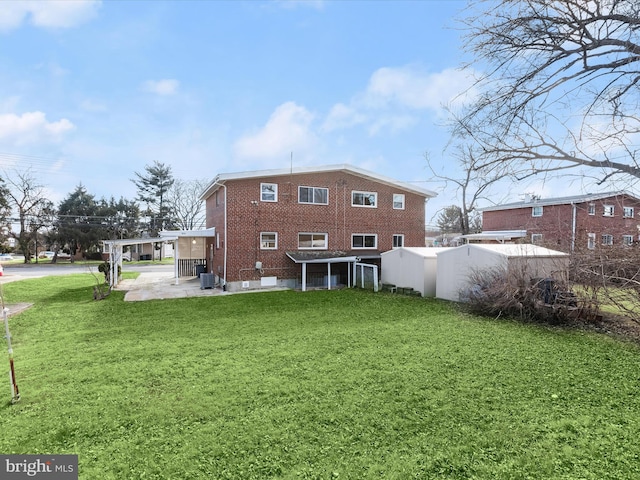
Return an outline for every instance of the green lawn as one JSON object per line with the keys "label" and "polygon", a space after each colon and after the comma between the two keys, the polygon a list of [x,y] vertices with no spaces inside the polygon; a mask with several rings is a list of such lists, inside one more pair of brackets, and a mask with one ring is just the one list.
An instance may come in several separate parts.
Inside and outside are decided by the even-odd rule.
{"label": "green lawn", "polygon": [[10,320],[14,343],[17,378],[23,400],[10,406],[9,382],[0,386],[0,449],[2,453],[78,453],[81,479],[369,479],[640,479],[640,352],[637,347],[601,336],[470,317],[454,311],[448,304],[413,297],[358,291],[279,292],[126,303],[120,291],[101,302],[92,301],[93,276],[84,274],[17,282],[3,286],[7,302],[35,301],[35,307]]}

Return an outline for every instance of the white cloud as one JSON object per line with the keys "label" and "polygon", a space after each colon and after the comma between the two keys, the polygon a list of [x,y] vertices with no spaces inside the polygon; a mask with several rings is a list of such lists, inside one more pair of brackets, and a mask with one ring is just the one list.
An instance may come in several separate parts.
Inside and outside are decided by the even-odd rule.
{"label": "white cloud", "polygon": [[390,131],[394,132],[408,128],[416,124],[419,120],[418,113],[427,110],[439,115],[444,113],[443,106],[447,105],[454,106],[468,99],[475,94],[473,88],[473,72],[448,69],[434,73],[428,73],[417,67],[411,65],[396,68],[388,67],[380,68],[372,74],[364,91],[354,95],[348,104],[338,103],[332,107],[323,124],[322,129],[327,132],[362,125],[368,129],[370,135],[375,135],[383,131]]}
{"label": "white cloud", "polygon": [[316,142],[316,138],[309,128],[314,118],[313,114],[301,106],[297,105],[293,102],[286,102],[276,108],[263,128],[253,134],[244,136],[234,143],[234,151],[240,157],[266,158],[287,155],[291,152],[307,151]]}
{"label": "white cloud", "polygon": [[53,122],[47,122],[45,113],[38,111],[25,113],[19,116],[15,114],[0,114],[0,141],[7,142],[16,145],[24,145],[34,143],[57,141],[66,133],[76,128],[68,119],[63,119]]}
{"label": "white cloud", "polygon": [[28,19],[29,23],[37,27],[52,28],[70,28],[86,22],[95,17],[101,4],[101,0],[49,0],[45,1],[25,0],[4,0],[0,9],[0,31],[8,31],[18,28]]}
{"label": "white cloud", "polygon": [[410,66],[394,68],[385,67],[378,70],[371,76],[364,98],[365,103],[375,108],[394,102],[399,105],[413,109],[425,109],[438,110],[444,105],[452,103],[472,86],[472,79],[470,73],[455,69],[448,69],[435,73],[427,73]]}
{"label": "white cloud", "polygon": [[180,84],[178,80],[174,79],[163,79],[155,81],[153,80],[146,81],[143,85],[143,90],[147,92],[165,96],[170,95],[176,94]]}

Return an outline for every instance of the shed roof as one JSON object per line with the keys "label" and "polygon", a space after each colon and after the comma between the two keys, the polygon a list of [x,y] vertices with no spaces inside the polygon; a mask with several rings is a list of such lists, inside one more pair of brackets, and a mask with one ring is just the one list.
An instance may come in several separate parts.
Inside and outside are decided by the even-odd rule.
{"label": "shed roof", "polygon": [[397,252],[406,251],[418,256],[426,258],[435,258],[438,253],[445,250],[449,250],[453,247],[400,247],[395,249],[387,251],[382,253],[383,256]]}
{"label": "shed roof", "polygon": [[232,180],[286,176],[304,174],[342,171],[365,178],[389,185],[429,198],[437,196],[437,193],[430,190],[419,187],[411,183],[397,180],[357,167],[347,164],[335,164],[333,165],[327,165],[311,167],[297,167],[286,169],[278,169],[264,170],[219,174],[205,189],[201,195],[201,199],[205,200],[207,198],[227,181]]}
{"label": "shed roof", "polygon": [[510,258],[523,257],[565,257],[569,255],[566,253],[549,249],[538,245],[528,244],[468,244],[456,248],[455,250],[467,248],[475,249],[483,251],[496,253]]}

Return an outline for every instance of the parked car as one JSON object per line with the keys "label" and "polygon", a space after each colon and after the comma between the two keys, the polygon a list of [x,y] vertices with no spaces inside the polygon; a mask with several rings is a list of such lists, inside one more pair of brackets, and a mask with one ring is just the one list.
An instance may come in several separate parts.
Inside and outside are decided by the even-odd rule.
{"label": "parked car", "polygon": [[39,253],[38,258],[43,259],[51,259],[54,257],[55,253],[56,252],[48,251],[43,251]]}
{"label": "parked car", "polygon": [[14,259],[14,257],[10,254],[0,254],[0,261],[10,261]]}

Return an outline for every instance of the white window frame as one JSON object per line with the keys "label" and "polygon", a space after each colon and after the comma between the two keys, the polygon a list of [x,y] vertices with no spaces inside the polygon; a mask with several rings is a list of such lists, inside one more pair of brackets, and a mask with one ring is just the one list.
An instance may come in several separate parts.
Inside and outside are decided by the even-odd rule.
{"label": "white window frame", "polygon": [[596,234],[594,233],[588,233],[587,246],[587,248],[591,250],[595,249],[596,243]]}
{"label": "white window frame", "polygon": [[[327,250],[328,246],[328,233],[310,232],[298,232],[298,249],[303,250]],[[306,235],[311,236],[311,246],[301,246],[300,241],[302,235]],[[323,240],[323,245],[314,245],[322,236]]]}
{"label": "white window frame", "polygon": [[[328,205],[329,201],[329,189],[325,187],[300,186],[299,186],[298,189],[298,203],[307,204]],[[311,196],[313,201],[301,201],[301,189],[311,189],[312,191]],[[316,194],[316,190],[323,190],[325,193],[326,202],[316,202],[315,200]]]}
{"label": "white window frame", "polygon": [[[268,183],[264,182],[260,184],[260,198],[262,202],[278,202],[278,184],[274,183]],[[273,191],[265,190],[265,187],[274,187]],[[272,194],[273,198],[269,198]]]}
{"label": "white window frame", "polygon": [[630,246],[633,245],[634,240],[634,236],[632,235],[622,235],[622,244],[626,246]]}
{"label": "white window frame", "polygon": [[606,245],[609,246],[613,245],[613,235],[609,234],[602,234],[601,237],[602,245]]}
{"label": "white window frame", "polygon": [[[353,207],[372,208],[377,208],[378,203],[377,200],[378,195],[377,192],[363,191],[352,191],[352,200],[351,204]],[[373,204],[364,204],[365,197],[369,197],[369,199],[373,196]],[[356,202],[356,196],[362,196],[362,204]]]}
{"label": "white window frame", "polygon": [[[393,234],[392,247],[393,248],[399,248],[404,247],[404,241],[405,235],[403,234]],[[398,243],[397,239],[398,240],[400,241]]]}
{"label": "white window frame", "polygon": [[537,244],[541,243],[543,238],[543,234],[537,233],[532,233],[531,236],[531,243],[533,244]]}
{"label": "white window frame", "polygon": [[603,205],[603,216],[606,217],[614,217],[615,211],[615,206],[613,205]]}
{"label": "white window frame", "polygon": [[533,206],[532,209],[532,217],[542,217],[543,215],[543,206],[539,205],[537,206]]}
{"label": "white window frame", "polygon": [[[378,241],[378,234],[362,233],[355,233],[357,234],[352,234],[351,239],[351,243],[352,249],[377,249]],[[355,246],[354,241],[358,237],[362,237],[362,246]],[[366,238],[373,238],[373,246],[366,246]]]}
{"label": "white window frame", "polygon": [[[277,232],[260,232],[260,249],[263,250],[277,250],[278,246],[278,236]],[[271,241],[269,240],[265,240],[264,236],[268,236],[267,235],[273,236],[273,245],[275,246],[265,246],[265,243],[271,243]]]}
{"label": "white window frame", "polygon": [[393,209],[402,210],[406,209],[405,208],[405,194],[394,193],[392,198],[393,204]]}
{"label": "white window frame", "polygon": [[594,203],[590,203],[589,205],[588,203],[588,215],[595,215],[596,213],[596,206]]}
{"label": "white window frame", "polygon": [[623,207],[623,218],[634,218],[634,207]]}

